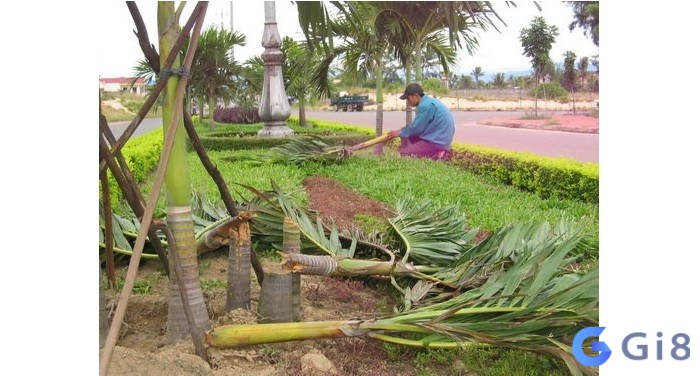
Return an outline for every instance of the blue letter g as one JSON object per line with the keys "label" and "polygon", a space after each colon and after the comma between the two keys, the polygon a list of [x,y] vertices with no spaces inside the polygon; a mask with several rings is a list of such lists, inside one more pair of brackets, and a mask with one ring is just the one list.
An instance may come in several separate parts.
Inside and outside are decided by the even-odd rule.
{"label": "blue letter g", "polygon": [[592,341],[591,346],[592,351],[600,353],[596,356],[589,356],[583,352],[583,343],[588,338],[595,337],[599,337],[605,328],[606,327],[586,327],[578,332],[573,339],[572,350],[574,356],[583,366],[598,366],[606,362],[611,355],[611,351],[604,341]]}

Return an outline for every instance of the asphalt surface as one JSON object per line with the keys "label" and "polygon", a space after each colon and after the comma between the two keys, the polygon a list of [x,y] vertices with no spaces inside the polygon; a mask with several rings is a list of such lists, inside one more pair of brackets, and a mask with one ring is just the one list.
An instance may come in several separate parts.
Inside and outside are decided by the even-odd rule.
{"label": "asphalt surface", "polygon": [[[498,117],[522,117],[526,113],[519,111],[465,111],[453,110],[456,128],[454,142],[486,146],[521,152],[528,152],[539,155],[551,157],[565,157],[584,162],[599,163],[599,134],[513,128],[476,124],[480,121]],[[355,125],[375,129],[376,119],[376,113],[371,111],[354,112],[316,111],[307,111],[306,116],[308,120],[315,119]],[[405,122],[405,111],[384,111],[383,116],[383,132],[401,128]],[[295,110],[291,115],[298,116]]]}
{"label": "asphalt surface", "polygon": [[[476,122],[495,117],[518,117],[523,116],[525,112],[515,111],[453,111],[456,123],[455,142],[493,147],[551,157],[565,157],[584,162],[599,163],[599,135],[595,134],[503,127],[478,124]],[[307,119],[325,120],[375,129],[376,119],[376,112],[370,111],[355,112],[315,111],[306,111]],[[384,111],[383,116],[383,132],[401,128],[405,122],[405,111]],[[135,132],[134,137],[162,126],[162,118],[146,118]],[[109,126],[118,138],[130,122],[115,122]],[[294,110],[291,115],[298,116],[298,112]]]}

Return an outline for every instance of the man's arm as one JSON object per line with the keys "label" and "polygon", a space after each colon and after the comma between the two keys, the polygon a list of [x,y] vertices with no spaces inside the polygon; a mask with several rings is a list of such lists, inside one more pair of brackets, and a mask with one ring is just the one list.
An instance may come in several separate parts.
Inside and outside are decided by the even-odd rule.
{"label": "man's arm", "polygon": [[419,135],[423,133],[427,127],[430,119],[432,118],[435,111],[435,107],[432,103],[421,108],[420,105],[416,114],[416,116],[410,124],[399,131],[399,136],[403,138],[407,138],[415,135]]}

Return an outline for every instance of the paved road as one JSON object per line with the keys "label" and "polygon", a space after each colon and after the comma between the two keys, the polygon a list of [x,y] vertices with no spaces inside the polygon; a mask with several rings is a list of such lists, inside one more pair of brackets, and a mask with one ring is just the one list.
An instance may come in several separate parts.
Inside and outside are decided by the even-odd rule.
{"label": "paved road", "polygon": [[[143,134],[162,126],[162,118],[145,118],[134,132],[133,137]],[[128,120],[123,122],[116,122],[110,123],[110,128],[114,134],[115,138],[118,139],[128,126],[130,123]]]}
{"label": "paved road", "polygon": [[[456,123],[455,141],[516,151],[529,152],[534,154],[552,157],[566,157],[581,161],[598,163],[599,143],[599,135],[582,133],[538,130],[482,125],[476,123],[481,120],[498,117],[521,117],[525,113],[518,111],[453,111]],[[356,125],[375,129],[376,113],[371,111],[356,112],[306,111],[307,119],[315,119]],[[405,111],[386,111],[383,115],[384,132],[401,128],[405,122]],[[299,114],[292,112],[295,117]]]}
{"label": "paved road", "polygon": [[[476,123],[481,120],[497,117],[521,117],[524,112],[514,111],[452,111],[456,121],[456,128],[455,141],[516,151],[528,152],[539,155],[554,157],[566,157],[581,161],[598,163],[599,141],[599,134],[593,134],[553,131],[546,131],[482,125]],[[323,120],[355,125],[375,129],[376,113],[372,111],[354,112],[306,111],[307,119]],[[384,131],[399,129],[405,121],[405,111],[388,111],[383,113],[384,119]],[[146,118],[133,135],[138,135],[162,126],[162,118]],[[117,139],[129,124],[128,122],[118,122],[110,125]],[[298,116],[297,112],[293,111],[292,115]]]}

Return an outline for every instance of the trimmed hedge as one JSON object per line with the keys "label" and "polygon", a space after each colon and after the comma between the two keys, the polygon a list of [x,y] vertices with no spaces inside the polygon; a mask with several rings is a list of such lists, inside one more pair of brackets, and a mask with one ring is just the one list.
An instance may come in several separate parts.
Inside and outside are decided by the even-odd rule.
{"label": "trimmed hedge", "polygon": [[[121,152],[134,179],[138,183],[142,183],[157,166],[162,152],[163,142],[163,129],[161,127],[138,137],[132,138],[128,140],[121,150]],[[110,192],[110,199],[113,204],[112,206],[116,207],[122,198],[122,193],[116,181],[108,169]]]}
{"label": "trimmed hedge", "polygon": [[[263,138],[252,135],[238,135],[229,137],[219,135],[215,136],[203,137],[200,138],[206,150],[219,151],[232,150],[244,150],[275,147],[289,142],[290,138]],[[314,135],[319,135],[327,142],[332,145],[354,145],[370,139],[370,136],[359,135],[352,133],[325,135],[314,133],[295,133],[295,137],[306,137]],[[192,151],[191,142],[188,146],[188,151]]]}
{"label": "trimmed hedge", "polygon": [[[257,132],[263,128],[263,124],[247,125],[232,125],[216,124],[213,132],[203,127],[198,130],[202,143],[207,150],[217,151],[234,150],[244,150],[275,147],[288,142],[290,138],[265,138],[257,137]],[[354,145],[370,139],[374,133],[368,129],[336,123],[324,123],[320,126],[313,122],[307,121],[307,126],[300,127],[298,118],[292,117],[287,120],[288,126],[294,131],[296,137],[319,136],[332,145]],[[192,150],[191,142],[188,142],[188,151]]]}
{"label": "trimmed hedge", "polygon": [[452,163],[472,172],[493,177],[500,183],[514,186],[525,191],[532,192],[543,198],[553,198],[572,199],[585,202],[598,203],[599,195],[599,168],[597,163],[582,163],[571,159],[543,157],[528,153],[503,151],[503,150],[464,144],[455,144],[453,148],[455,152],[451,160]]}

